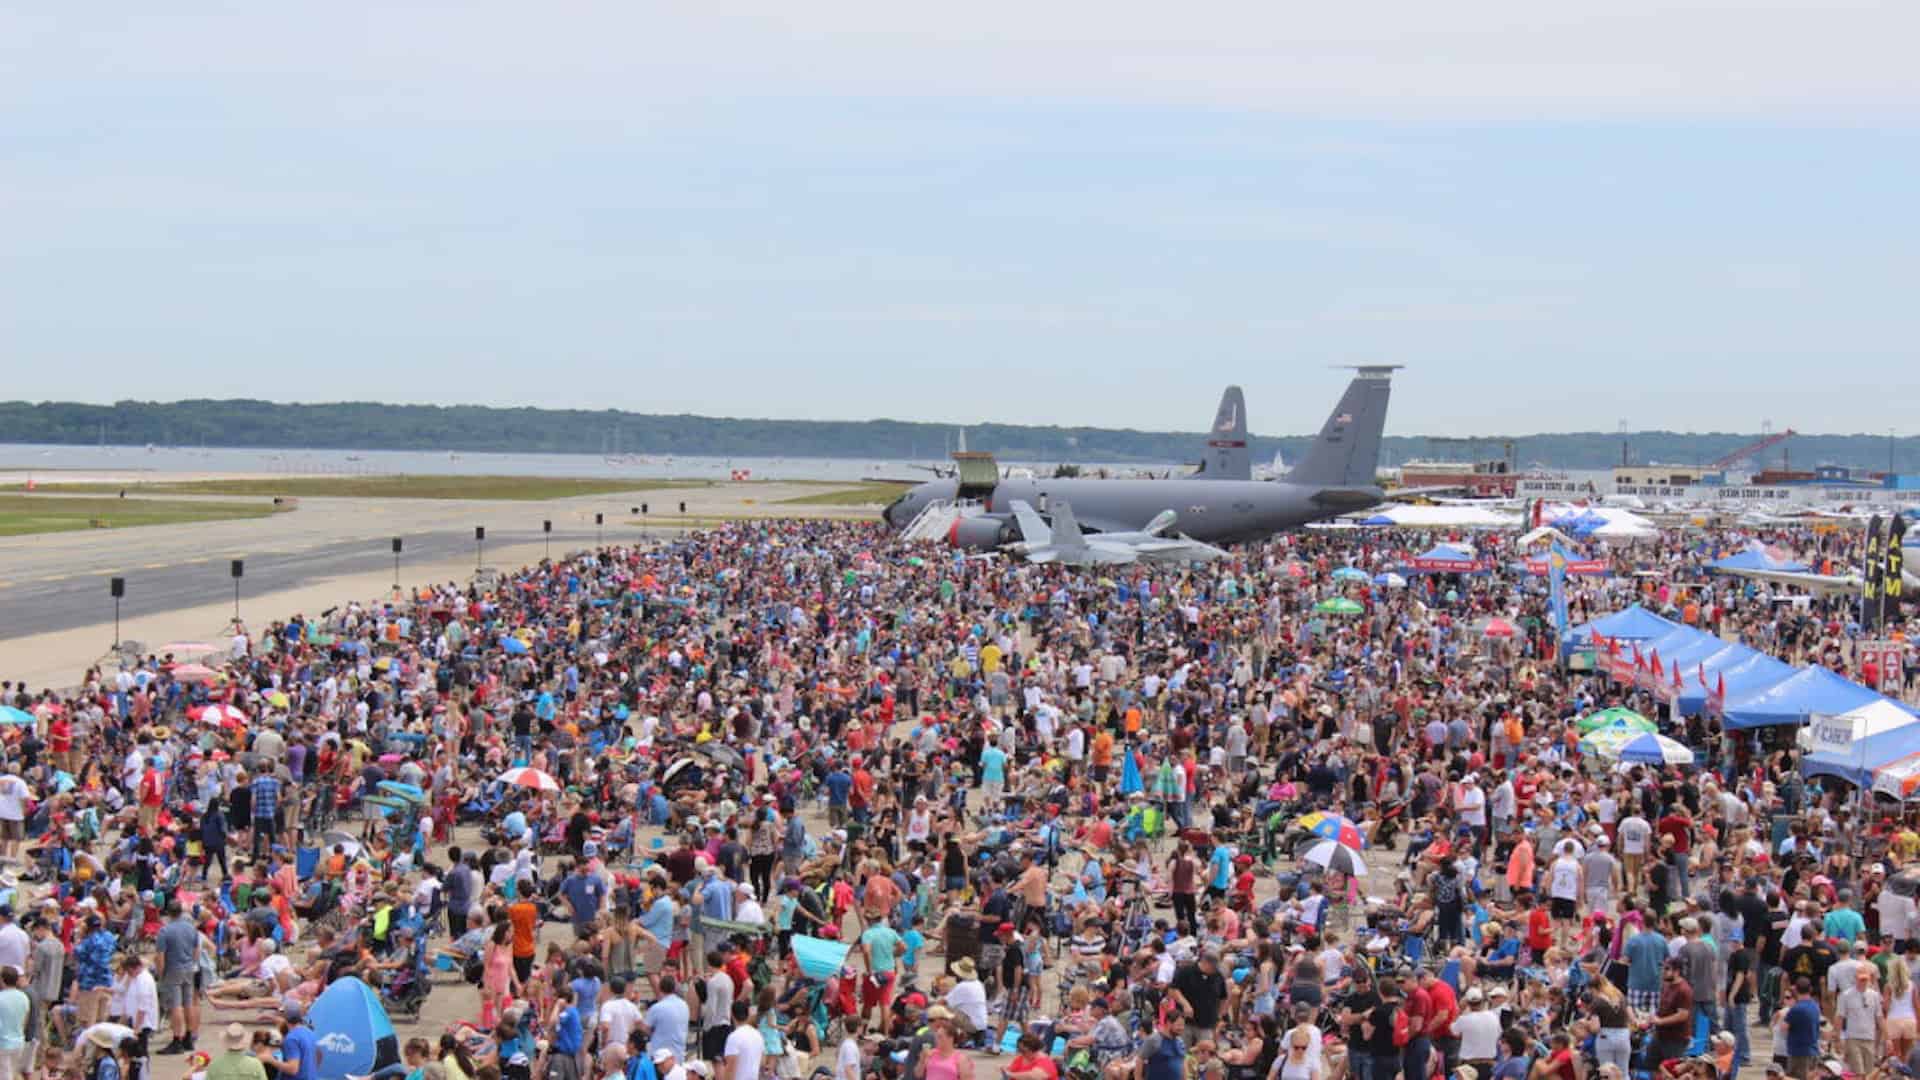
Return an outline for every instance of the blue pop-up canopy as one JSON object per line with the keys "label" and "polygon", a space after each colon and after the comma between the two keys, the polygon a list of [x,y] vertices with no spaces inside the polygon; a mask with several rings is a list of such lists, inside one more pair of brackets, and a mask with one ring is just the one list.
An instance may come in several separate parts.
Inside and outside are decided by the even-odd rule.
{"label": "blue pop-up canopy", "polygon": [[317,1080],[345,1080],[349,1075],[365,1076],[400,1061],[396,1035],[387,1013],[376,992],[358,978],[346,977],[333,981],[314,1002],[309,1012],[309,1020],[318,1037],[317,1045],[322,1052],[316,1072]]}
{"label": "blue pop-up canopy", "polygon": [[1812,666],[1743,697],[1735,697],[1731,689],[1724,710],[1726,727],[1731,730],[1788,724],[1801,724],[1814,714],[1842,714],[1880,699],[1882,695],[1821,667]]}
{"label": "blue pop-up canopy", "polygon": [[1645,641],[1663,636],[1677,629],[1682,625],[1647,610],[1638,604],[1573,628],[1568,635],[1568,640],[1574,644],[1585,645],[1596,631],[1604,637],[1629,641]]}
{"label": "blue pop-up canopy", "polygon": [[[1696,715],[1705,710],[1710,687],[1716,690],[1724,679],[1726,702],[1741,700],[1792,677],[1796,671],[1791,665],[1746,646],[1735,644],[1695,665],[1695,678],[1687,679],[1683,670],[1683,690],[1676,703],[1681,715]],[[1698,675],[1701,668],[1705,669],[1706,686],[1700,685]]]}

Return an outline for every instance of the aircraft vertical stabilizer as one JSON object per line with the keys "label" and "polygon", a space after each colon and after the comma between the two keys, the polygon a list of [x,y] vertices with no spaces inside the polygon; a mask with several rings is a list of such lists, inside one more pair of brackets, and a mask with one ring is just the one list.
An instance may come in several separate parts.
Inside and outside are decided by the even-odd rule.
{"label": "aircraft vertical stabilizer", "polygon": [[1207,436],[1197,477],[1207,479],[1250,480],[1252,475],[1244,396],[1241,386],[1229,385],[1223,392],[1217,412]]}
{"label": "aircraft vertical stabilizer", "polygon": [[1056,501],[1049,506],[1052,517],[1052,540],[1055,547],[1064,552],[1082,550],[1088,547],[1070,505],[1064,501]]}
{"label": "aircraft vertical stabilizer", "polygon": [[1052,541],[1052,531],[1031,505],[1022,500],[1014,500],[1011,508],[1022,539],[1028,543],[1038,545],[1046,544]]}
{"label": "aircraft vertical stabilizer", "polygon": [[1289,484],[1329,487],[1374,488],[1380,447],[1390,394],[1392,373],[1399,365],[1356,367],[1356,374],[1318,436],[1286,476]]}

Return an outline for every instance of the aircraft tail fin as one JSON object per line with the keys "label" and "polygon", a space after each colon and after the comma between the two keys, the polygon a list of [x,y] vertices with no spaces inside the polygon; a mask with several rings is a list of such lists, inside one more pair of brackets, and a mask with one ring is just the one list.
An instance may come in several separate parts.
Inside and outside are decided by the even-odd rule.
{"label": "aircraft tail fin", "polygon": [[1230,385],[1225,388],[1204,445],[1198,477],[1208,479],[1251,480],[1252,474],[1244,395],[1240,386]]}
{"label": "aircraft tail fin", "polygon": [[1398,365],[1361,366],[1319,434],[1287,475],[1289,483],[1351,488],[1375,487],[1378,459],[1391,388],[1391,375]]}
{"label": "aircraft tail fin", "polygon": [[1022,540],[1032,544],[1044,544],[1052,541],[1051,531],[1045,522],[1034,510],[1031,505],[1023,500],[1014,500],[1010,505]]}
{"label": "aircraft tail fin", "polygon": [[1160,536],[1175,523],[1177,516],[1175,511],[1169,509],[1162,511],[1149,521],[1142,531],[1148,535],[1155,536]]}
{"label": "aircraft tail fin", "polygon": [[1082,531],[1079,526],[1070,505],[1065,500],[1050,504],[1053,523],[1053,541],[1056,547],[1062,550],[1078,550],[1087,548]]}

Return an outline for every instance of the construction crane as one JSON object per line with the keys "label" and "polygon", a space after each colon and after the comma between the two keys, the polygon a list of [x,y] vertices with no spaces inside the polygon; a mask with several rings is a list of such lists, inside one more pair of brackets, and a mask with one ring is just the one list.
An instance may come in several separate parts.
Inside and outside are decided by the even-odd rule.
{"label": "construction crane", "polygon": [[1740,448],[1710,463],[1709,468],[1719,470],[1728,469],[1743,461],[1751,460],[1758,464],[1762,464],[1761,457],[1766,451],[1798,434],[1793,429],[1789,428],[1778,432],[1764,435],[1761,439]]}

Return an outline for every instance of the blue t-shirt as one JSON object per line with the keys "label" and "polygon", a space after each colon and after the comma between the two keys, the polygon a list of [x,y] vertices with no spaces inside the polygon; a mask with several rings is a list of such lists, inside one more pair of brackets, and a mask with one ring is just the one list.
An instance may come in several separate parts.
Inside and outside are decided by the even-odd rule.
{"label": "blue t-shirt", "polygon": [[853,783],[851,775],[842,770],[835,770],[827,775],[823,780],[828,792],[829,804],[835,806],[845,806]]}
{"label": "blue t-shirt", "polygon": [[1211,872],[1209,884],[1212,888],[1224,890],[1232,883],[1232,860],[1233,852],[1227,844],[1217,844],[1213,849],[1209,859]]}
{"label": "blue t-shirt", "polygon": [[583,927],[599,913],[599,906],[605,892],[605,886],[599,878],[590,874],[570,874],[564,879],[560,890],[572,905],[574,913],[573,921],[576,927]]}
{"label": "blue t-shirt", "polygon": [[583,1036],[582,1021],[577,1007],[569,1004],[559,1015],[552,1038],[551,1048],[556,1054],[575,1055],[581,1048]]}
{"label": "blue t-shirt", "polygon": [[1623,949],[1629,968],[1627,989],[1638,992],[1653,992],[1661,989],[1661,973],[1668,956],[1667,942],[1663,936],[1653,931],[1643,931],[1628,939]]}
{"label": "blue t-shirt", "polygon": [[1004,782],[1007,755],[996,746],[988,745],[982,751],[980,758],[983,782]]}
{"label": "blue t-shirt", "polygon": [[281,1061],[298,1061],[298,1070],[293,1076],[293,1080],[315,1080],[317,1069],[317,1044],[313,1030],[304,1024],[293,1026],[283,1037],[280,1056]]}
{"label": "blue t-shirt", "polygon": [[1786,1011],[1786,1053],[1788,1057],[1812,1057],[1818,1055],[1821,1014],[1819,1007],[1813,999],[1807,998],[1797,1002]]}
{"label": "blue t-shirt", "polygon": [[639,920],[642,927],[663,945],[671,943],[673,927],[676,910],[671,898],[663,894],[655,899],[642,913]]}
{"label": "blue t-shirt", "polygon": [[650,1032],[649,1045],[655,1048],[668,1048],[674,1052],[676,1060],[684,1058],[689,1027],[690,1011],[685,998],[676,993],[666,995],[649,1007],[645,1013],[644,1020]]}
{"label": "blue t-shirt", "polygon": [[906,933],[900,936],[903,950],[901,964],[903,970],[910,972],[917,970],[919,951],[925,944],[925,937],[919,930],[910,928]]}
{"label": "blue t-shirt", "polygon": [[1522,1080],[1529,1075],[1532,1063],[1529,1057],[1522,1055],[1515,1055],[1498,1065],[1493,1072],[1493,1080]]}
{"label": "blue t-shirt", "polygon": [[1826,914],[1823,921],[1823,932],[1830,937],[1839,937],[1850,944],[1864,932],[1865,926],[1862,916],[1851,908],[1840,908]]}

